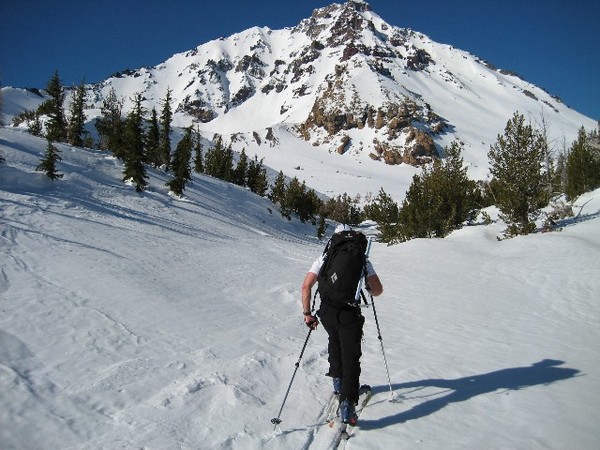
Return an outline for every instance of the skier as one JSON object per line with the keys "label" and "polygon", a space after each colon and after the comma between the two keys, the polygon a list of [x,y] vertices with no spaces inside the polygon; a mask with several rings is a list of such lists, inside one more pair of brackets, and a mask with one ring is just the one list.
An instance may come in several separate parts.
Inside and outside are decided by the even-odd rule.
{"label": "skier", "polygon": [[[314,261],[304,279],[301,290],[304,319],[305,324],[312,329],[316,329],[320,318],[328,335],[328,352],[329,370],[326,375],[332,377],[334,393],[339,394],[341,421],[346,424],[355,425],[357,420],[355,409],[359,396],[359,379],[361,370],[360,363],[364,318],[354,298],[348,298],[346,303],[342,306],[332,304],[323,300],[317,313],[318,318],[312,314],[310,304],[312,288],[318,280],[320,271],[326,259],[326,252]],[[379,296],[383,291],[383,286],[370,261],[366,258],[366,283],[365,288],[374,296]],[[336,234],[352,230],[348,225],[340,224],[335,229]]]}

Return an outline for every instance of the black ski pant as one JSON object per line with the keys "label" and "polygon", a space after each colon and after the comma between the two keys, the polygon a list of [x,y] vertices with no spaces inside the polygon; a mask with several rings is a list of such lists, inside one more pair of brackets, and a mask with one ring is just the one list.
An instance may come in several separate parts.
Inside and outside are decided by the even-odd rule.
{"label": "black ski pant", "polygon": [[326,375],[336,378],[342,378],[340,401],[348,399],[356,403],[358,402],[361,368],[360,363],[361,353],[361,343],[363,332],[364,319],[359,308],[348,307],[347,309],[340,309],[322,304],[318,314],[322,324],[328,334],[329,371]]}

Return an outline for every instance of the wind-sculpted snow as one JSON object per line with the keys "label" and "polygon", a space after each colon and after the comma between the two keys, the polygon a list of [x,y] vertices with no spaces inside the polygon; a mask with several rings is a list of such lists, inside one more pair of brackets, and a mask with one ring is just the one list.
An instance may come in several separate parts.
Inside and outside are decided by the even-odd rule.
{"label": "wind-sculpted snow", "polygon": [[[204,449],[318,449],[330,447],[334,433],[324,422],[330,392],[325,333],[320,327],[311,336],[277,428],[270,421],[278,412],[308,330],[301,319],[300,284],[310,263],[323,250],[312,225],[283,218],[271,203],[241,188],[196,174],[181,200],[170,195],[165,185],[170,175],[149,169],[149,189],[141,195],[121,181],[122,163],[106,153],[58,145],[63,159],[56,167],[65,177],[53,182],[36,170],[47,142],[18,131],[0,128],[0,150],[7,161],[0,169],[0,444],[3,449],[94,449],[117,448]],[[600,251],[600,192],[583,195],[574,205],[579,217],[562,222],[563,231],[497,241],[503,223],[467,227],[444,239],[416,240],[390,247],[375,243],[370,255],[386,290],[376,301],[396,401],[392,401],[371,308],[366,310],[361,382],[370,384],[375,392],[346,448],[377,449],[391,448],[450,449],[510,448],[515,449],[591,449],[600,441],[597,423],[600,401],[598,346],[600,339],[600,274],[597,262]],[[297,164],[306,167],[309,156],[298,156]]]}

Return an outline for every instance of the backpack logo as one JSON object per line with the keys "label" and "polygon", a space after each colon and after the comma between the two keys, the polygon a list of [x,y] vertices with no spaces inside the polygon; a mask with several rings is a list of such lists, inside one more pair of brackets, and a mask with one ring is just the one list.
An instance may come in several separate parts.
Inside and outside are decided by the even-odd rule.
{"label": "backpack logo", "polygon": [[334,234],[324,250],[325,260],[318,276],[318,288],[322,301],[326,304],[340,308],[347,307],[349,303],[353,303],[359,283],[362,277],[366,276],[366,253],[368,245],[368,241],[364,234],[356,231],[351,230]]}

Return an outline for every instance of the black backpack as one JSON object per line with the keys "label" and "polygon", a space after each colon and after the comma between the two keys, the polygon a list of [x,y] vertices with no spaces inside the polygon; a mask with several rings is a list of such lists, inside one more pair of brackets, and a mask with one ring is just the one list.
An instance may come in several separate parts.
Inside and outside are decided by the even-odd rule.
{"label": "black backpack", "polygon": [[356,301],[355,297],[361,277],[366,276],[366,253],[369,242],[363,233],[352,230],[334,234],[324,250],[325,259],[318,276],[318,289],[322,302],[331,306],[342,308]]}

